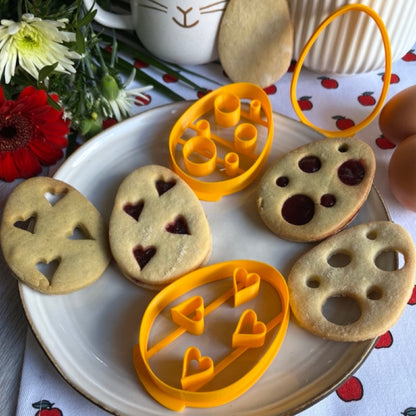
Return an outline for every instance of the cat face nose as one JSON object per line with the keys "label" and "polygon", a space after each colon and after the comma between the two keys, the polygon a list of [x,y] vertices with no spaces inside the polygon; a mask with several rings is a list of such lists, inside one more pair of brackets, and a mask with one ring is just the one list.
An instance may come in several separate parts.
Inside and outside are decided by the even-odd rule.
{"label": "cat face nose", "polygon": [[195,26],[199,23],[199,19],[195,19],[189,18],[189,12],[190,14],[193,10],[193,6],[185,10],[178,6],[175,8],[180,12],[178,17],[179,18],[173,17],[173,21],[179,26],[185,28],[191,28]]}

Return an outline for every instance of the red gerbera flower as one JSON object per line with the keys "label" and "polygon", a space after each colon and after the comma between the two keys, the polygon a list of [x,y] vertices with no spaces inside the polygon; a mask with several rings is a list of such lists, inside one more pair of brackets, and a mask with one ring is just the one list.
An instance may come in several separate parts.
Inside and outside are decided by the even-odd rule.
{"label": "red gerbera flower", "polygon": [[47,95],[45,91],[29,86],[22,91],[16,101],[12,100],[5,100],[3,91],[0,86],[0,179],[10,182],[17,178],[28,178],[39,174],[42,169],[42,165],[49,166],[55,163],[63,157],[63,150],[68,144],[66,136],[69,131],[69,120],[64,120],[62,112],[47,104]]}

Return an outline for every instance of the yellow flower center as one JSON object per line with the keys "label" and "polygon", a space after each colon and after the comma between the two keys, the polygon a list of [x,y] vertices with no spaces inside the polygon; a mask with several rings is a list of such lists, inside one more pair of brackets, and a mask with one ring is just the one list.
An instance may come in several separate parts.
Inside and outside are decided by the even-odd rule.
{"label": "yellow flower center", "polygon": [[43,40],[40,32],[29,25],[24,25],[24,27],[17,33],[15,37],[18,49],[22,51],[28,51],[39,48]]}

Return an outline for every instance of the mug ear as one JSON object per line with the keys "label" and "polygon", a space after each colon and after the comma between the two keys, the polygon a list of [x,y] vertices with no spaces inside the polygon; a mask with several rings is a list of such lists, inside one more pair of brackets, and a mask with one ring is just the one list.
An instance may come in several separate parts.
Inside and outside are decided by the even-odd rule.
{"label": "mug ear", "polygon": [[288,7],[287,0],[230,0],[224,13],[219,29],[218,40],[219,58],[224,70],[233,82],[249,82],[254,83],[264,88],[276,82],[287,70],[291,62],[293,49],[293,28]]}

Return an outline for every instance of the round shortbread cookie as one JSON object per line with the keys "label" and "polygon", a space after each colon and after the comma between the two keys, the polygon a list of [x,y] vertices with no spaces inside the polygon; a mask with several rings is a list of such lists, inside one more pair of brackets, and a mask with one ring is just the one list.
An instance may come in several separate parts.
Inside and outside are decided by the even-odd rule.
{"label": "round shortbread cookie", "polygon": [[[399,318],[411,296],[414,285],[415,263],[415,248],[411,237],[403,227],[388,221],[381,221],[362,224],[346,229],[322,242],[301,256],[294,264],[288,276],[291,309],[299,324],[309,331],[319,336],[338,341],[360,341],[380,336],[393,326]],[[331,313],[331,301],[348,300],[341,309],[338,304]]]}
{"label": "round shortbread cookie", "polygon": [[218,45],[220,61],[225,71],[233,82],[250,82],[258,85],[263,88],[271,85],[279,79],[288,69],[292,58],[293,46],[293,27],[290,16],[287,0],[230,0],[222,18],[218,35]]}
{"label": "round shortbread cookie", "polygon": [[150,165],[136,169],[125,178],[118,189],[110,219],[109,232],[110,245],[113,255],[123,274],[130,280],[138,285],[156,289],[193,270],[205,263],[211,252],[211,233],[205,213],[200,202],[189,185],[171,170],[162,166]]}
{"label": "round shortbread cookie", "polygon": [[299,147],[284,155],[266,172],[260,181],[257,204],[259,213],[263,221],[277,236],[292,241],[307,242],[321,240],[343,229],[357,214],[366,200],[371,188],[375,172],[375,158],[371,147],[359,139],[351,138],[324,138]]}
{"label": "round shortbread cookie", "polygon": [[45,177],[35,177],[26,180],[17,186],[8,198],[4,209],[0,234],[3,253],[6,261],[18,279],[34,289],[47,294],[60,294],[72,292],[88,286],[99,278],[109,264],[111,256],[108,244],[108,229],[99,211],[78,191],[70,185],[56,179]]}

